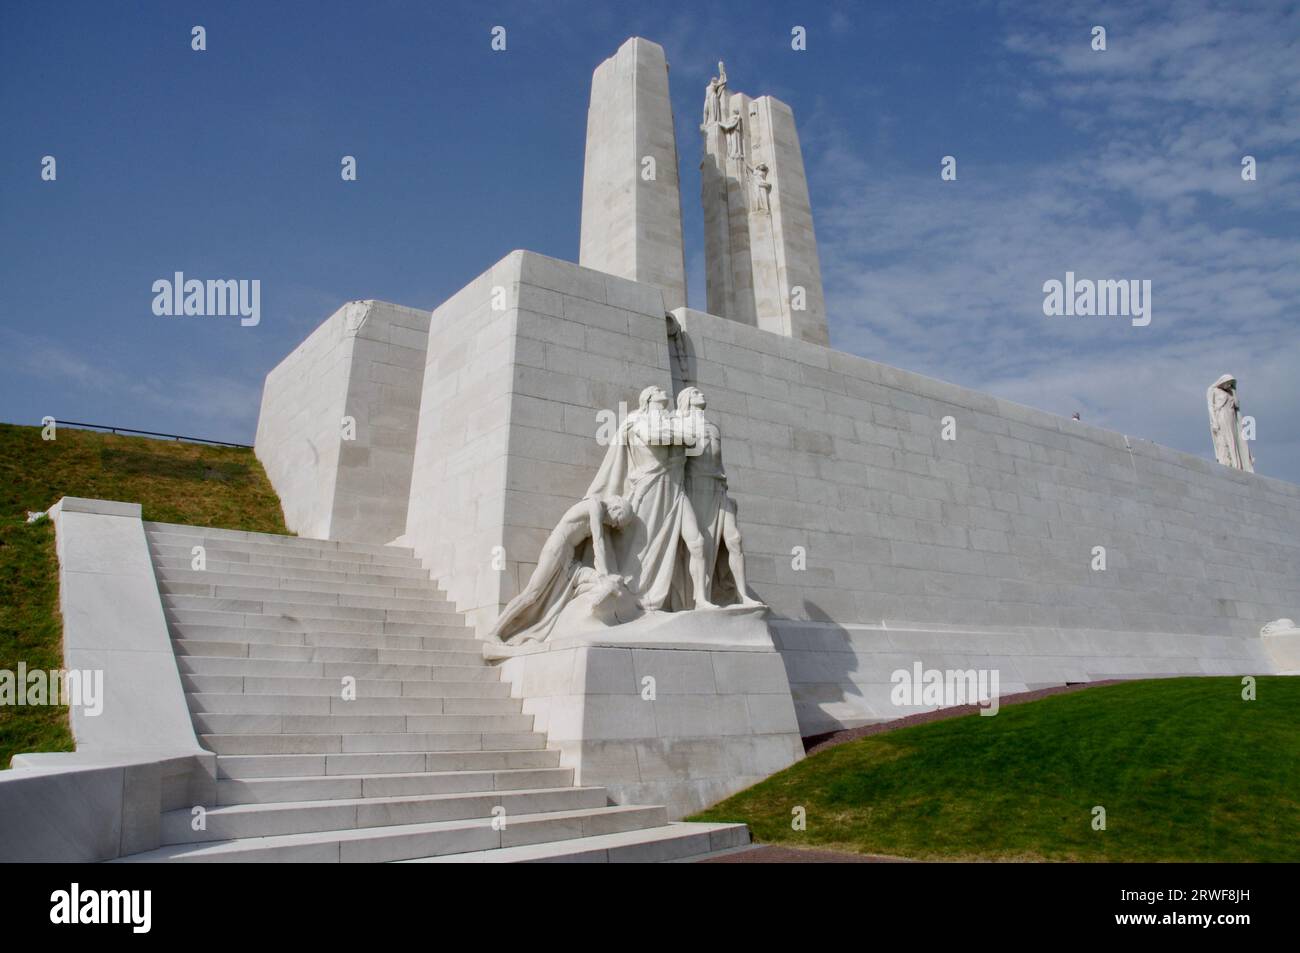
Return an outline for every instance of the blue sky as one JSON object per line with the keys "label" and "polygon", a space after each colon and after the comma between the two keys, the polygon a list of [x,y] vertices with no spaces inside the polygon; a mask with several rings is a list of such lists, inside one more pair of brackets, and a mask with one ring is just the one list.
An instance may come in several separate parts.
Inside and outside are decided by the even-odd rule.
{"label": "blue sky", "polygon": [[[50,416],[251,442],[264,374],[346,299],[372,297],[430,310],[514,247],[576,260],[586,111],[591,71],[630,34],[662,42],[671,62],[692,305],[704,307],[697,119],[705,83],[722,57],[733,89],[779,97],[794,108],[804,149],[835,347],[1158,442],[1209,457],[1204,388],[1225,370],[1238,375],[1244,412],[1256,416],[1258,471],[1300,483],[1300,8],[1294,3],[760,3],[380,3],[7,3],[0,14],[0,419],[31,424]],[[1042,283],[1070,270],[1082,277],[1151,279],[1154,320],[1143,329],[1121,319],[1044,317]],[[194,277],[260,278],[262,323],[250,329],[231,319],[155,317],[151,283],[178,270]],[[358,182],[339,179],[342,155],[358,157]],[[939,181],[941,156],[957,157],[958,181]],[[491,52],[489,30],[506,26],[508,51]],[[1241,156],[1257,157],[1258,181],[1241,181]],[[790,28],[807,27],[808,51],[790,50]],[[193,24],[207,28],[207,52],[189,49]],[[58,180],[40,181],[43,155],[56,156]],[[1092,52],[1090,29],[1106,26],[1108,50]]]}

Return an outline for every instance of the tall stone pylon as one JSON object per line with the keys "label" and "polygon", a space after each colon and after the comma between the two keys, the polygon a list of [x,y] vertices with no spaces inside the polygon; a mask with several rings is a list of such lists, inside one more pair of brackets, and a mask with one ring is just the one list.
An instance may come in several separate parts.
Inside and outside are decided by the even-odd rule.
{"label": "tall stone pylon", "polygon": [[668,312],[687,304],[677,150],[669,92],[668,67],[662,46],[642,38],[632,37],[594,71],[587,125],[579,265],[660,287]]}
{"label": "tall stone pylon", "polygon": [[792,108],[769,95],[756,98],[729,89],[724,65],[719,62],[719,75],[708,84],[701,128],[704,140],[701,182],[704,222],[708,312],[782,335],[828,346],[829,342],[825,303],[808,186]]}

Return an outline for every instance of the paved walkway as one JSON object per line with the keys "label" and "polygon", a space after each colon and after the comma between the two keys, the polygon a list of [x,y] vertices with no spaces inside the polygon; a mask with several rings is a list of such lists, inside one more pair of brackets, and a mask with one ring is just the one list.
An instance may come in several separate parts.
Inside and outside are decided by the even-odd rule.
{"label": "paved walkway", "polygon": [[754,863],[773,864],[796,863],[908,863],[915,862],[904,858],[805,848],[778,846],[755,845],[748,848],[741,848],[705,859],[699,863]]}

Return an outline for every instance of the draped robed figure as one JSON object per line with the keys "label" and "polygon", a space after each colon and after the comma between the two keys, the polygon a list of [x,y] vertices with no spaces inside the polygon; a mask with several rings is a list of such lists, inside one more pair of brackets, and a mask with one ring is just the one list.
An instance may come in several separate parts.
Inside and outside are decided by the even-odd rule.
{"label": "draped robed figure", "polygon": [[634,516],[613,543],[618,570],[645,610],[680,609],[687,578],[692,580],[696,606],[708,606],[704,576],[704,541],[683,488],[687,445],[694,437],[683,430],[682,421],[668,412],[668,396],[662,388],[652,385],[641,392],[638,409],[622,422],[586,495],[628,497]]}

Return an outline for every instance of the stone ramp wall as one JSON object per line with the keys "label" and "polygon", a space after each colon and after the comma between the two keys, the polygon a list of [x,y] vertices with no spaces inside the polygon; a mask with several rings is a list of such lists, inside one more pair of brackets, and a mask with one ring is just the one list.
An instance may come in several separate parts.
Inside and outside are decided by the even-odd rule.
{"label": "stone ramp wall", "polygon": [[924,670],[997,672],[999,697],[1050,686],[1118,678],[1161,677],[1171,675],[1227,675],[1268,672],[1274,669],[1258,639],[1227,636],[1116,631],[1082,628],[1019,627],[981,627],[883,621],[875,624],[845,624],[785,619],[771,623],[772,635],[785,663],[801,733],[807,736],[846,727],[891,720],[937,707],[931,704],[896,705],[890,676],[897,671],[911,672],[918,661]]}
{"label": "stone ramp wall", "polygon": [[[430,313],[374,300],[349,302],[328,318],[266,377],[255,450],[282,502],[288,528],[302,536],[385,544],[404,532]],[[343,439],[345,416],[356,422],[352,439]]]}
{"label": "stone ramp wall", "polygon": [[[682,329],[675,380],[698,384],[724,434],[724,458],[739,511],[752,586],[788,623],[780,636],[805,729],[831,710],[843,721],[872,720],[907,713],[881,709],[853,687],[886,684],[899,656],[941,668],[969,657],[1007,662],[1004,684],[1155,674],[1269,671],[1257,634],[1265,621],[1300,614],[1300,488],[901,370],[686,309],[674,313]],[[1094,546],[1105,546],[1106,570],[1092,570]],[[889,636],[870,632],[885,620],[903,620]],[[945,416],[953,418],[956,440],[941,440]],[[955,630],[938,636],[907,635],[936,626]],[[806,568],[793,567],[796,546],[806,553]]]}
{"label": "stone ramp wall", "polygon": [[[606,450],[596,441],[600,412],[631,406],[646,384],[699,384],[724,435],[724,457],[744,536],[751,584],[781,620],[775,627],[805,731],[896,716],[875,703],[901,655],[931,667],[1002,666],[1004,689],[1102,677],[1272,671],[1258,629],[1273,618],[1300,617],[1300,488],[820,346],[684,308],[674,312],[677,332],[665,321],[659,288],[517,250],[436,310],[424,367],[376,395],[370,414],[410,416],[410,499],[394,503],[406,521],[380,543],[400,533],[482,633],[530,574],[547,532],[588,487]],[[302,456],[312,427],[339,414],[338,393],[351,393],[336,373],[313,378],[302,423],[288,426],[289,367],[306,361],[297,351],[269,377],[257,448],[287,508],[306,508],[336,479],[387,487],[376,455],[353,467]],[[268,459],[276,428],[297,440],[296,458]],[[1096,546],[1105,547],[1106,570],[1092,570]],[[353,381],[361,364],[349,352],[343,361]],[[950,416],[956,439],[941,439]],[[300,352],[333,327],[328,321]]]}

